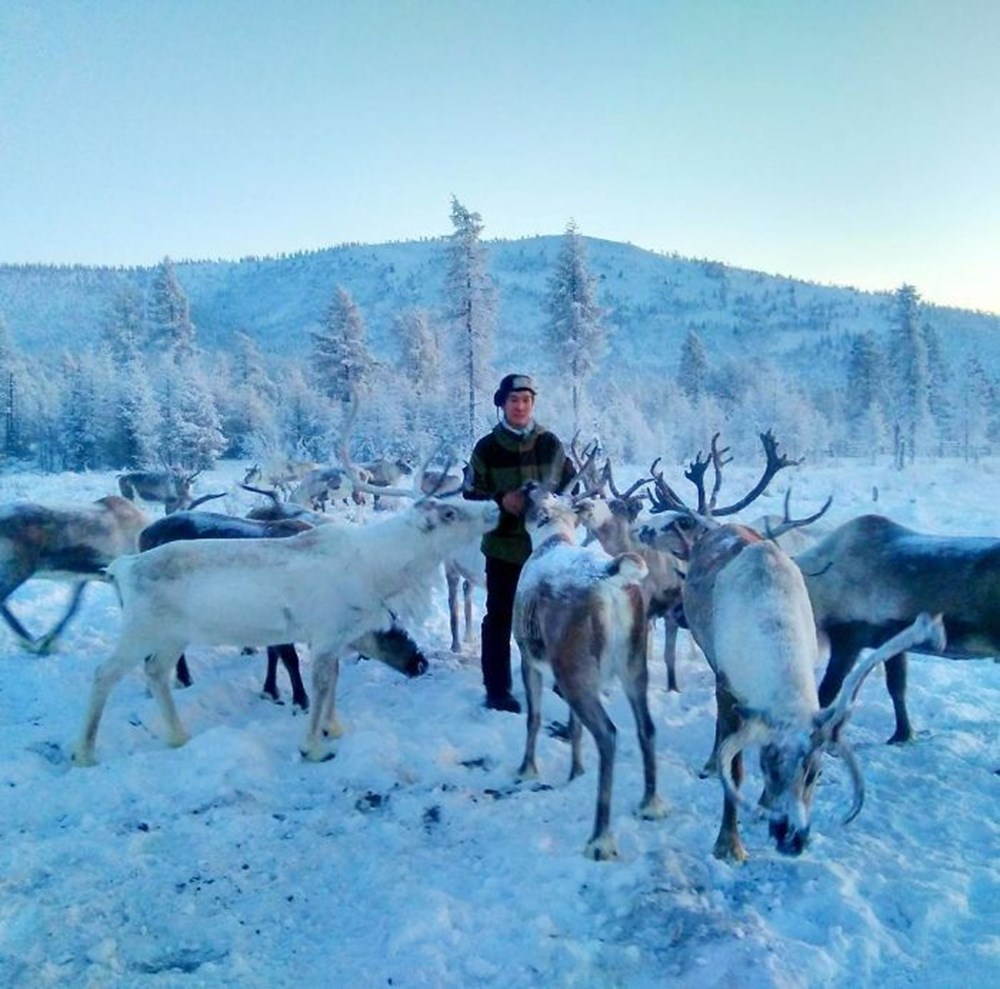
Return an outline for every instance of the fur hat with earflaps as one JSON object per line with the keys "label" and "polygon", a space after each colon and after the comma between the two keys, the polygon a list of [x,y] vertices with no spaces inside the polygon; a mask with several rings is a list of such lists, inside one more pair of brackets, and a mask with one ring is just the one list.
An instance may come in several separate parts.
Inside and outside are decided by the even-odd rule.
{"label": "fur hat with earflaps", "polygon": [[494,405],[498,408],[502,408],[510,394],[517,391],[529,391],[533,396],[537,396],[537,390],[532,377],[525,374],[508,374],[503,377],[493,397]]}

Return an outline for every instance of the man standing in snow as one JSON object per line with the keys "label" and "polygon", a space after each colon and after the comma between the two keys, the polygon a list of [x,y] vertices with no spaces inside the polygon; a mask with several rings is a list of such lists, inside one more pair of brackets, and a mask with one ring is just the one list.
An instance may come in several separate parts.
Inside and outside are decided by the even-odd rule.
{"label": "man standing in snow", "polygon": [[488,709],[518,713],[521,706],[511,691],[511,638],[514,597],[520,573],[531,552],[531,541],[524,524],[525,499],[522,486],[531,479],[563,488],[576,473],[558,437],[533,420],[537,390],[532,378],[524,374],[508,374],[502,379],[493,399],[500,418],[496,426],[476,443],[470,461],[470,473],[463,496],[475,500],[494,499],[502,510],[498,527],[483,537],[481,547],[486,559],[486,613],[482,623],[481,662]]}

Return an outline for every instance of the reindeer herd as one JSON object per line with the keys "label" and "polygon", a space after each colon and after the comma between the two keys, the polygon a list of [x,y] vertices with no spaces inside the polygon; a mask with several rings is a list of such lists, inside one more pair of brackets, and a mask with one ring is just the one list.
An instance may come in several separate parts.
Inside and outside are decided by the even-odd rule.
{"label": "reindeer herd", "polygon": [[[570,446],[579,469],[570,492],[535,484],[526,489],[526,521],[534,547],[518,586],[513,620],[527,705],[526,742],[518,778],[537,777],[536,750],[545,677],[569,708],[570,780],[582,773],[582,728],[594,738],[599,761],[594,825],[584,853],[597,861],[617,857],[610,821],[617,730],[602,702],[608,680],[618,679],[633,711],[644,771],[639,816],[652,820],[666,814],[657,790],[655,727],[647,699],[651,629],[662,622],[667,688],[679,690],[675,662],[679,629],[687,629],[714,674],[717,709],[715,740],[702,775],[719,777],[724,805],[713,854],[734,863],[746,857],[737,824],[740,807],[764,813],[778,851],[797,856],[808,845],[812,797],[825,753],[838,755],[854,783],[848,821],[860,811],[865,793],[861,769],[845,737],[847,722],[867,674],[883,663],[896,721],[891,743],[913,737],[905,699],[907,652],[936,651],[958,658],[1000,656],[1000,539],[923,536],[875,514],[854,518],[819,538],[812,534],[831,501],[807,518],[765,516],[749,524],[729,520],[751,506],[789,461],[769,431],[760,437],[766,460],[760,478],[744,496],[723,507],[717,503],[728,452],[714,436],[707,456],[699,453],[684,472],[698,495],[689,505],[669,486],[657,464],[624,492],[614,482],[610,462],[596,469],[597,444],[582,453]],[[52,651],[91,580],[110,580],[121,603],[121,630],[112,654],[97,667],[73,763],[94,764],[98,729],[111,691],[129,670],[142,665],[166,726],[168,744],[179,747],[189,738],[173,701],[172,681],[192,682],[184,651],[193,644],[267,648],[266,696],[278,700],[278,662],[289,675],[294,706],[309,714],[300,754],[311,762],[331,758],[341,729],[335,712],[339,660],[351,651],[378,658],[411,677],[426,671],[429,660],[404,627],[408,596],[443,567],[447,580],[453,651],[460,651],[472,635],[472,588],[484,580],[479,538],[499,521],[496,504],[462,499],[462,474],[388,460],[355,466],[344,444],[339,469],[286,463],[248,470],[242,486],[268,500],[245,518],[195,509],[226,492],[193,497],[194,474],[169,469],[120,475],[119,491],[90,505],[61,509],[23,502],[0,507],[0,614],[25,650]],[[61,577],[74,583],[69,611],[46,633],[33,637],[8,604],[11,593],[32,577]],[[359,524],[328,510],[342,499],[357,505],[370,495],[393,508]],[[743,752],[758,747],[764,791],[756,804],[743,793]],[[312,698],[302,682],[296,644],[308,645],[312,669]],[[166,514],[154,522],[138,502],[162,504]]]}

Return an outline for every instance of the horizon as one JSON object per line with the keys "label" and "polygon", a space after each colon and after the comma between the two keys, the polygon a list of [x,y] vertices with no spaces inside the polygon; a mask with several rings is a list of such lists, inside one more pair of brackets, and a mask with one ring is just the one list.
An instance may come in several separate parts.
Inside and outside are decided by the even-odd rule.
{"label": "horizon", "polygon": [[1000,68],[989,47],[1000,28],[1000,6],[980,0],[840,4],[836,10],[779,2],[752,6],[625,0],[612,17],[597,5],[511,0],[498,8],[440,0],[375,4],[261,3],[250,10],[232,0],[199,6],[16,0],[0,7],[0,33],[8,54],[0,68],[0,96],[8,138],[0,149],[0,264],[147,268],[163,260],[228,260],[316,252],[347,244],[405,243],[448,236],[451,195],[483,218],[485,241],[560,235],[572,219],[583,236],[823,285],[886,293],[912,283],[928,305],[1000,313],[995,230],[1000,223],[1000,105]]}

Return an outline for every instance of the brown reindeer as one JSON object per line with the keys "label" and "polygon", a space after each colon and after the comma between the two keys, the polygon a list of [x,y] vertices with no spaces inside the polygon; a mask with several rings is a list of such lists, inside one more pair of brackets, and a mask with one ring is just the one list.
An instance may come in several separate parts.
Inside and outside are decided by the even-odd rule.
{"label": "brown reindeer", "polygon": [[599,775],[594,827],[584,853],[597,861],[618,857],[609,823],[617,730],[601,703],[601,685],[615,675],[620,680],[633,710],[644,767],[644,792],[638,813],[647,820],[663,817],[666,809],[656,792],[655,729],[648,709],[647,628],[644,597],[640,585],[647,572],[642,556],[629,552],[614,557],[575,545],[576,514],[569,499],[529,484],[527,523],[534,547],[519,579],[514,608],[514,633],[521,655],[521,668],[527,702],[527,733],[524,757],[518,775],[523,779],[538,777],[535,750],[541,719],[542,670],[552,670],[557,689],[570,707],[569,728],[572,752],[570,780],[583,773],[580,748],[582,724],[592,733],[599,752]]}
{"label": "brown reindeer", "polygon": [[[0,508],[0,614],[26,649],[43,654],[52,650],[61,634],[78,609],[87,581],[103,579],[103,569],[121,554],[136,552],[138,534],[149,522],[149,517],[129,500],[116,496],[107,496],[90,505],[80,507],[56,508],[28,502],[18,502]],[[11,594],[26,581],[35,577],[70,580],[75,585],[69,609],[49,632],[36,638],[28,632],[6,603]]]}

